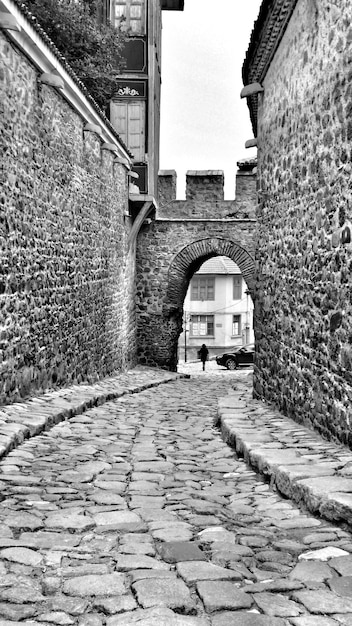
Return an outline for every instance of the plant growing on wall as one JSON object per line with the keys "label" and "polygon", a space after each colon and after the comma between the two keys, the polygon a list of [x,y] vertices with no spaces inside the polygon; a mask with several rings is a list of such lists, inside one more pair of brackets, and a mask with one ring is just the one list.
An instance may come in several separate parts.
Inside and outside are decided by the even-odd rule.
{"label": "plant growing on wall", "polygon": [[120,28],[113,27],[109,22],[105,23],[99,19],[100,0],[23,0],[28,9],[36,18],[41,26],[49,36],[93,97],[102,109],[105,110],[114,90],[116,76],[120,73],[124,63],[121,52],[125,40],[125,36]]}

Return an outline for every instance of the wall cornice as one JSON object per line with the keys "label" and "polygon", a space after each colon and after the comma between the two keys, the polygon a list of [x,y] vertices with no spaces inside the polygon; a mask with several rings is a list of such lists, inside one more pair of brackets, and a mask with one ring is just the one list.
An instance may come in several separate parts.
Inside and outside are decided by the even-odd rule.
{"label": "wall cornice", "polygon": [[[286,29],[298,0],[263,0],[258,17],[255,23],[251,36],[249,47],[243,65],[242,72],[243,84],[246,85],[257,82],[262,83],[275,53]],[[257,124],[258,94],[247,98],[254,135],[257,136]]]}

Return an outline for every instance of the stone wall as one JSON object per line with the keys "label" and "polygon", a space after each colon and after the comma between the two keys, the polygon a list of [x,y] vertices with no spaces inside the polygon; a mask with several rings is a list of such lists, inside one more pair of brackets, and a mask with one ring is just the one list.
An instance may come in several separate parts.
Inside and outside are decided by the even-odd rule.
{"label": "stone wall", "polygon": [[[136,297],[138,360],[144,364],[175,370],[177,365],[177,354],[178,338],[182,331],[183,305],[190,279],[204,261],[214,256],[227,256],[238,264],[248,285],[249,290],[253,292],[254,282],[254,244],[256,197],[256,176],[252,171],[256,163],[252,161],[238,162],[239,170],[237,176],[236,200],[224,201],[224,176],[222,171],[187,172],[187,183],[186,200],[176,200],[176,172],[170,169],[159,173],[159,206],[156,220],[143,225],[138,237],[136,260],[137,264]],[[246,178],[246,184],[241,183]]]}
{"label": "stone wall", "polygon": [[158,185],[159,201],[158,218],[201,218],[215,219],[236,217],[242,219],[255,219],[255,211],[257,199],[256,192],[256,175],[252,172],[255,162],[245,161],[238,163],[239,168],[236,175],[236,198],[232,200],[224,200],[224,175],[222,171],[207,170],[203,171],[188,171],[186,175],[186,200],[176,200],[176,171],[168,170],[160,172]]}
{"label": "stone wall", "polygon": [[297,421],[312,425],[327,437],[335,437],[352,446],[352,315],[351,280],[352,260],[351,226],[352,216],[351,163],[352,113],[352,75],[351,58],[352,36],[350,0],[330,1],[298,0],[289,24],[263,81],[264,95],[260,94],[258,101],[258,182],[259,198],[258,221],[256,314],[255,330],[257,343],[255,371],[255,394],[273,402]]}
{"label": "stone wall", "polygon": [[160,170],[158,177],[158,202],[160,206],[164,206],[171,201],[176,199],[177,193],[176,184],[177,186],[177,174],[175,170]]}
{"label": "stone wall", "polygon": [[1,266],[0,287],[1,309],[1,336],[0,403],[16,401],[38,391],[75,382],[96,380],[133,362],[135,349],[134,280],[134,257],[127,254],[127,229],[123,221],[128,201],[126,170],[122,164],[114,162],[114,152],[102,149],[102,138],[94,132],[83,131],[85,121],[68,103],[59,91],[38,81],[40,72],[1,32],[0,39],[2,67],[0,75],[1,91],[0,140],[3,162],[0,216],[1,220]]}

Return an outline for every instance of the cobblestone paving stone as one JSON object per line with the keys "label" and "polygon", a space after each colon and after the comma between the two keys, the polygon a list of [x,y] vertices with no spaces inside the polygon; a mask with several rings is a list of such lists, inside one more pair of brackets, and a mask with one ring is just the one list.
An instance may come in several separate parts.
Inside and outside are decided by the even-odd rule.
{"label": "cobblestone paving stone", "polygon": [[0,412],[0,458],[7,454],[10,450],[20,444],[27,438],[38,434],[49,427],[75,415],[80,414],[89,408],[129,393],[135,393],[147,388],[165,383],[178,377],[177,374],[154,368],[140,366],[124,373],[120,373],[93,384],[77,384],[66,388],[48,391],[39,396],[24,401],[1,407]]}
{"label": "cobblestone paving stone", "polygon": [[[352,523],[352,451],[337,442],[323,440],[319,434],[283,415],[273,407],[252,398],[251,390],[245,385],[238,383],[232,393],[220,400],[218,416],[224,440],[234,447],[239,454],[257,471],[267,476],[280,492],[297,503],[302,503],[312,512],[320,515],[330,521]],[[292,523],[286,519],[277,523],[287,527]]]}
{"label": "cobblestone paving stone", "polygon": [[270,488],[221,438],[220,432],[214,425],[218,398],[231,392],[235,378],[246,375],[235,372],[231,376],[209,375],[177,380],[131,395],[125,395],[75,416],[20,444],[0,462],[1,497],[0,508],[0,626],[14,625],[149,626],[321,626],[352,625],[352,543],[349,531],[308,514]]}

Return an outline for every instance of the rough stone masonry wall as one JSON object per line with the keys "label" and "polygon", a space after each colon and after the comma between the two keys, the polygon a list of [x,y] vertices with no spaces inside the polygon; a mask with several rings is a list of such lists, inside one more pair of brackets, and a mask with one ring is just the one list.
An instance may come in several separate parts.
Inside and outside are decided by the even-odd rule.
{"label": "rough stone masonry wall", "polygon": [[136,294],[138,346],[137,351],[139,363],[175,370],[177,363],[177,350],[178,338],[182,330],[183,303],[190,279],[204,261],[213,256],[222,255],[228,256],[234,260],[246,274],[246,279],[249,284],[252,273],[249,268],[254,267],[254,242],[255,220],[218,220],[210,221],[206,219],[197,221],[158,219],[143,226],[138,236],[136,261],[137,267]]}
{"label": "rough stone masonry wall", "polygon": [[70,383],[95,380],[125,366],[134,358],[135,348],[134,297],[133,285],[134,263],[132,256],[127,257],[126,238],[123,215],[127,201],[126,172],[122,165],[113,163],[113,153],[101,149],[101,141],[95,133],[83,131],[84,122],[55,89],[37,83],[38,73],[34,66],[0,33],[2,67],[0,72],[1,92],[0,139],[3,163],[0,215],[1,222],[0,329],[0,403],[11,402],[41,390]]}
{"label": "rough stone masonry wall", "polygon": [[328,437],[337,437],[343,442],[352,445],[352,288],[351,281],[352,259],[351,229],[352,211],[351,164],[352,116],[352,76],[351,55],[352,47],[351,0],[318,0],[299,0],[288,27],[263,82],[264,96],[260,98],[258,114],[258,154],[259,196],[257,256],[258,268],[255,330],[258,350],[255,369],[255,393],[273,402],[296,420],[310,424]]}

